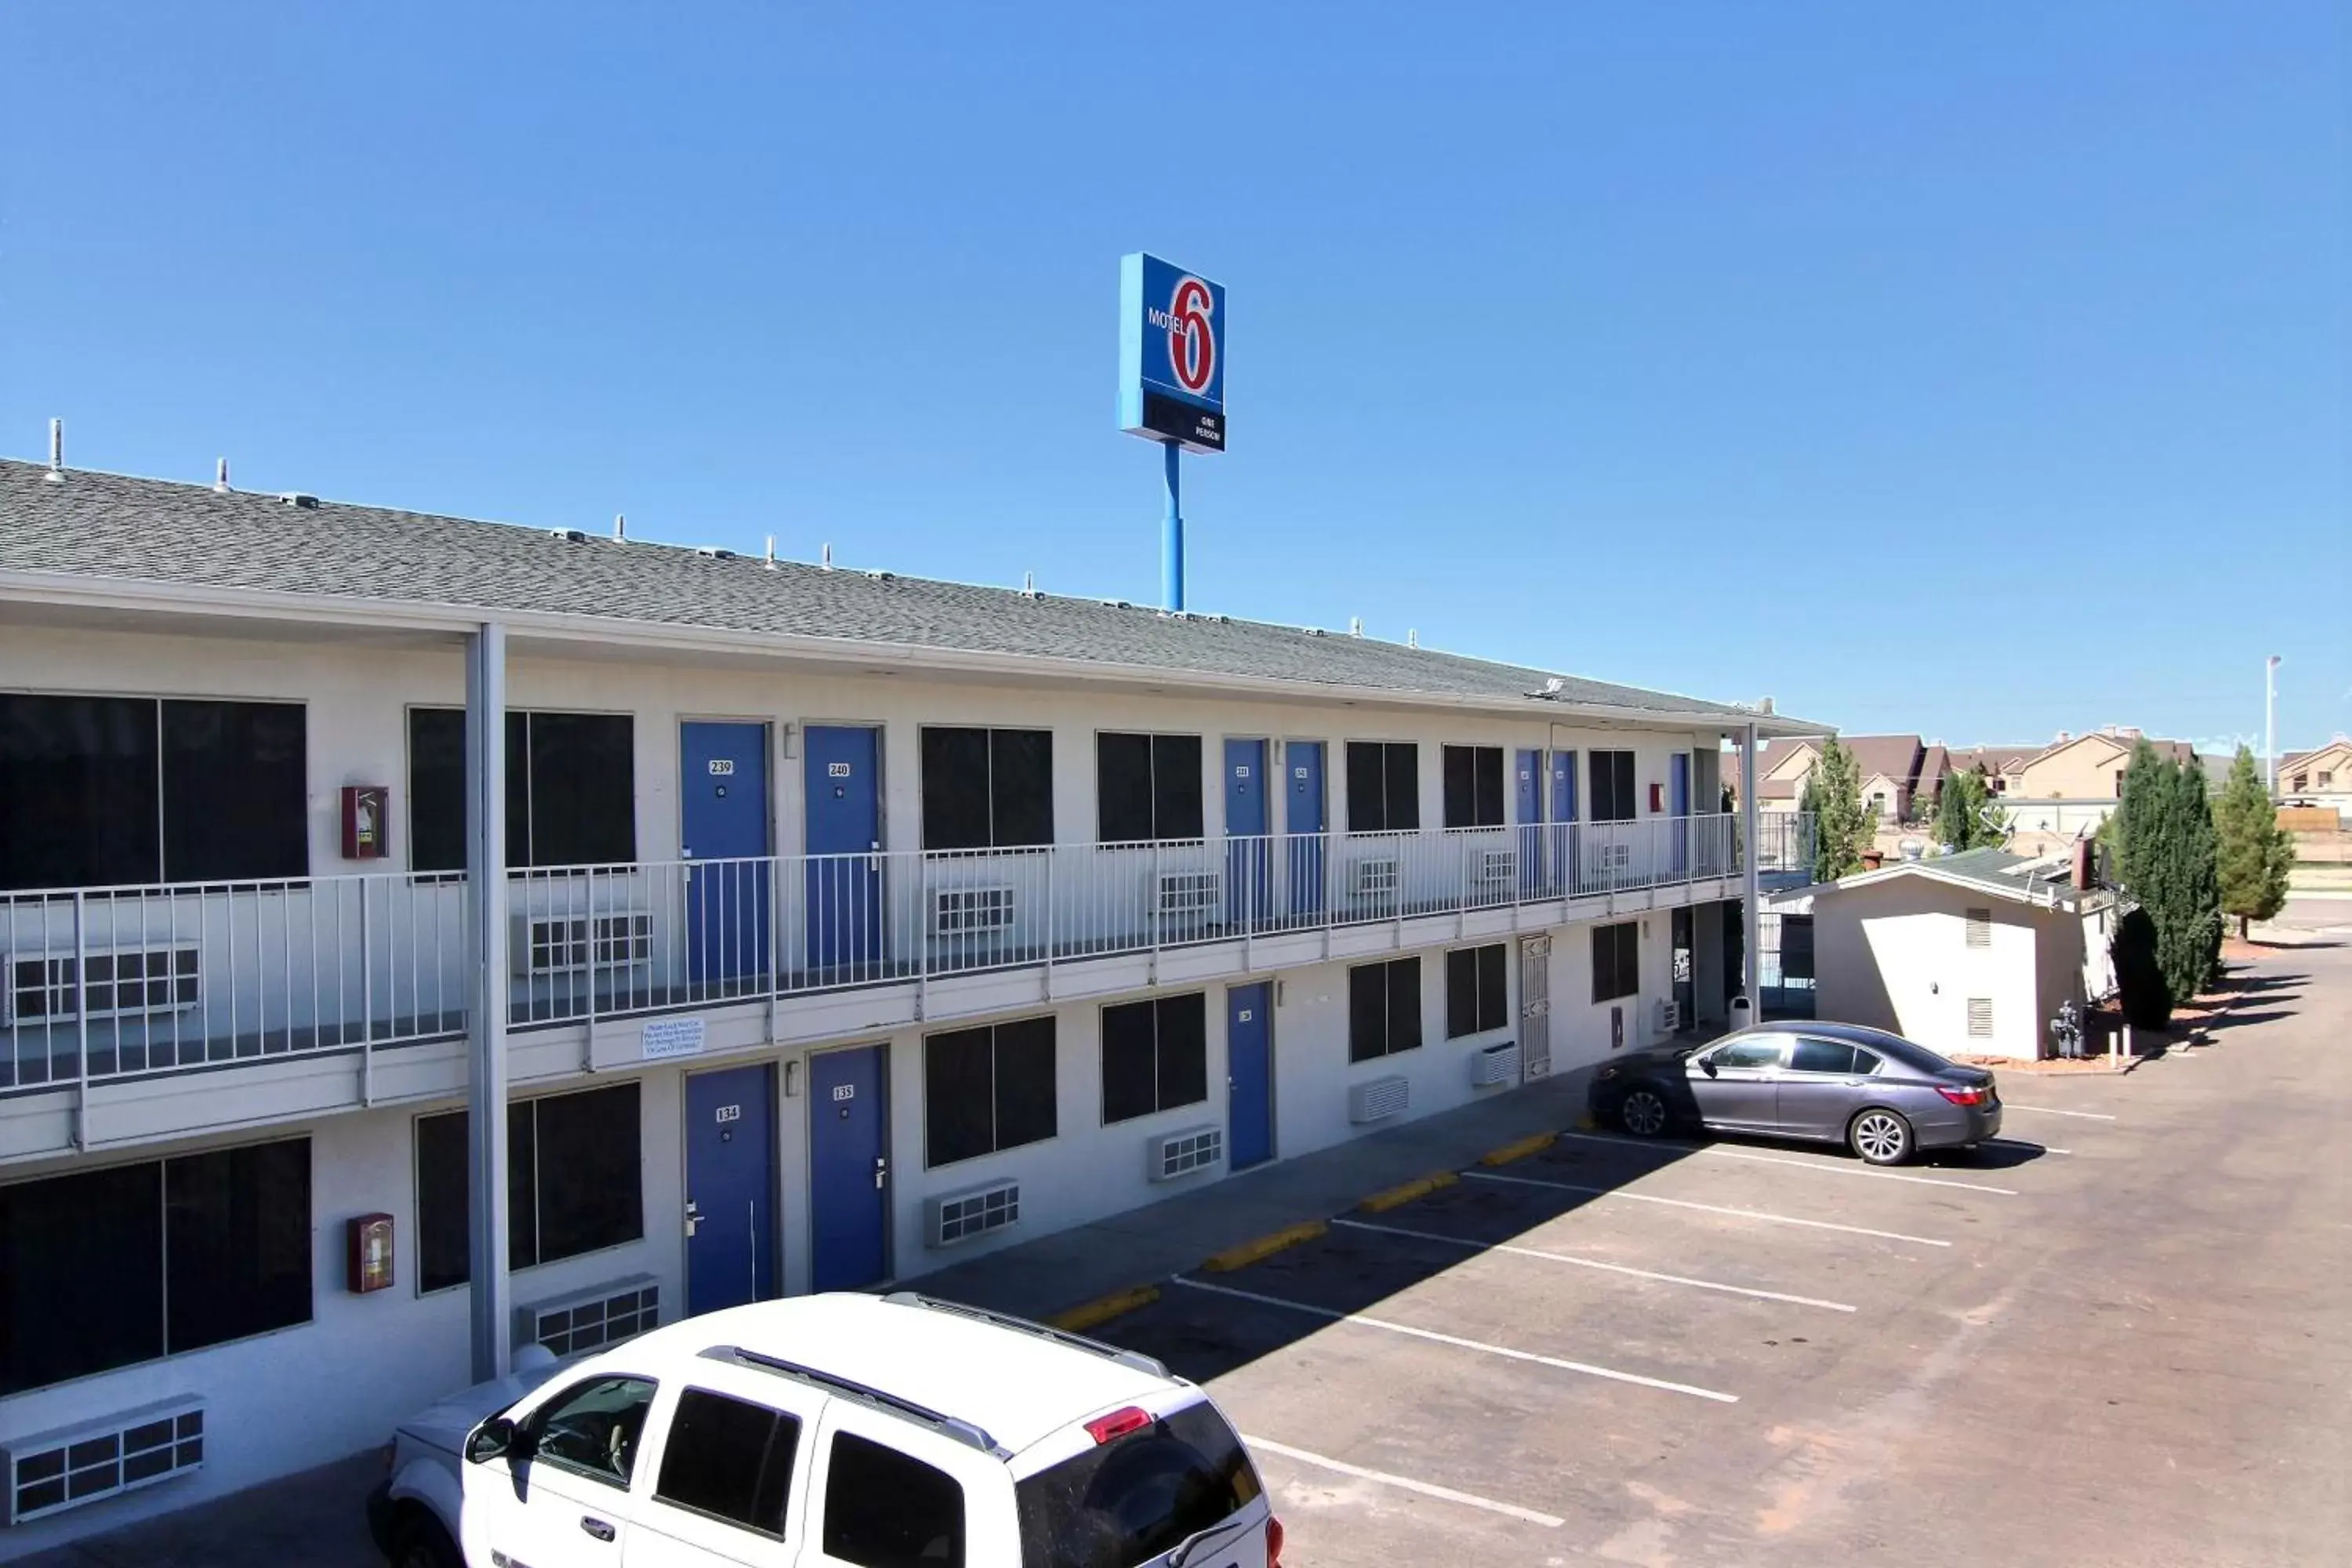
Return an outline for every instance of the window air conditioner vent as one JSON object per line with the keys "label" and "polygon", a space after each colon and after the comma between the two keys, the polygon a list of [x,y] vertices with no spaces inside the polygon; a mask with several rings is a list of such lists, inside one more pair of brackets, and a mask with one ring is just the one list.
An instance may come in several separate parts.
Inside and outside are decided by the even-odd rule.
{"label": "window air conditioner vent", "polygon": [[925,1204],[925,1238],[929,1247],[946,1247],[1018,1223],[1020,1215],[1021,1191],[1017,1181],[1004,1181],[929,1198]]}
{"label": "window air conditioner vent", "polygon": [[1223,1130],[1220,1127],[1204,1125],[1151,1138],[1146,1143],[1148,1178],[1154,1182],[1168,1181],[1217,1166],[1223,1159]]}
{"label": "window air conditioner vent", "polygon": [[1349,1121],[1355,1125],[1381,1121],[1401,1114],[1409,1108],[1410,1080],[1402,1075],[1392,1075],[1368,1080],[1352,1086],[1349,1091]]}

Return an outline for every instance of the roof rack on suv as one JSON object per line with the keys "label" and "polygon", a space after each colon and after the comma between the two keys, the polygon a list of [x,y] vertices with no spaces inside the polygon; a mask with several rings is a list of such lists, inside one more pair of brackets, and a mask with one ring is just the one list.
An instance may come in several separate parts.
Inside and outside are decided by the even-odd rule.
{"label": "roof rack on suv", "polygon": [[715,1345],[699,1352],[704,1359],[733,1363],[804,1382],[837,1396],[852,1399],[889,1414],[924,1425],[958,1442],[1000,1459],[1011,1458],[1011,1452],[1000,1446],[985,1428],[968,1421],[953,1417],[899,1396],[830,1372],[731,1345]]}
{"label": "roof rack on suv", "polygon": [[1047,1339],[1067,1347],[1093,1353],[1150,1376],[1167,1378],[1171,1375],[1164,1363],[1152,1357],[1022,1318],[910,1291],[896,1291],[882,1297],[885,1303],[916,1307],[956,1315]]}

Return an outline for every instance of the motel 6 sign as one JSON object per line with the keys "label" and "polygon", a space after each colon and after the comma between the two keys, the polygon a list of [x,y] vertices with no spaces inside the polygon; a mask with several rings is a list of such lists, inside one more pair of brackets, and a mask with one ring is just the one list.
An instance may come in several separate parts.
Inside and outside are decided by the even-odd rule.
{"label": "motel 6 sign", "polygon": [[1133,253],[1121,258],[1120,428],[1129,433],[1197,452],[1221,452],[1226,444],[1223,390],[1225,342],[1225,289],[1221,286],[1148,254]]}

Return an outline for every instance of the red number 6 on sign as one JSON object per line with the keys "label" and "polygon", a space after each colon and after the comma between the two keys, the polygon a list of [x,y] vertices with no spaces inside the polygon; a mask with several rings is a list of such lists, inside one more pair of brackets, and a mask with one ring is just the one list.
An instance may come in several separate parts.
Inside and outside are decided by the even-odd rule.
{"label": "red number 6 on sign", "polygon": [[1212,316],[1213,301],[1209,286],[1200,279],[1187,277],[1179,283],[1171,300],[1168,347],[1173,374],[1181,386],[1196,395],[1206,391],[1213,377],[1217,350]]}

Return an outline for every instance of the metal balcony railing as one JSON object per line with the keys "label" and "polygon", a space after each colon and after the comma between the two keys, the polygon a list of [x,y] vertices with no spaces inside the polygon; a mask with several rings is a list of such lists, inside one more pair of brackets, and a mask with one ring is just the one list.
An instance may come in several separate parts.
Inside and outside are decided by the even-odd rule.
{"label": "metal balcony railing", "polygon": [[[1582,900],[1740,874],[1738,819],[1717,815],[1402,833],[1285,835],[1155,843],[660,862],[509,872],[509,1025],[520,1028],[992,971],[1559,900]],[[273,881],[0,893],[0,1091],[330,1050],[378,1048],[462,1034],[467,1026],[467,919],[464,879],[390,872]],[[1783,814],[1760,823],[1759,869],[1801,871],[1811,865],[1811,822]]]}

